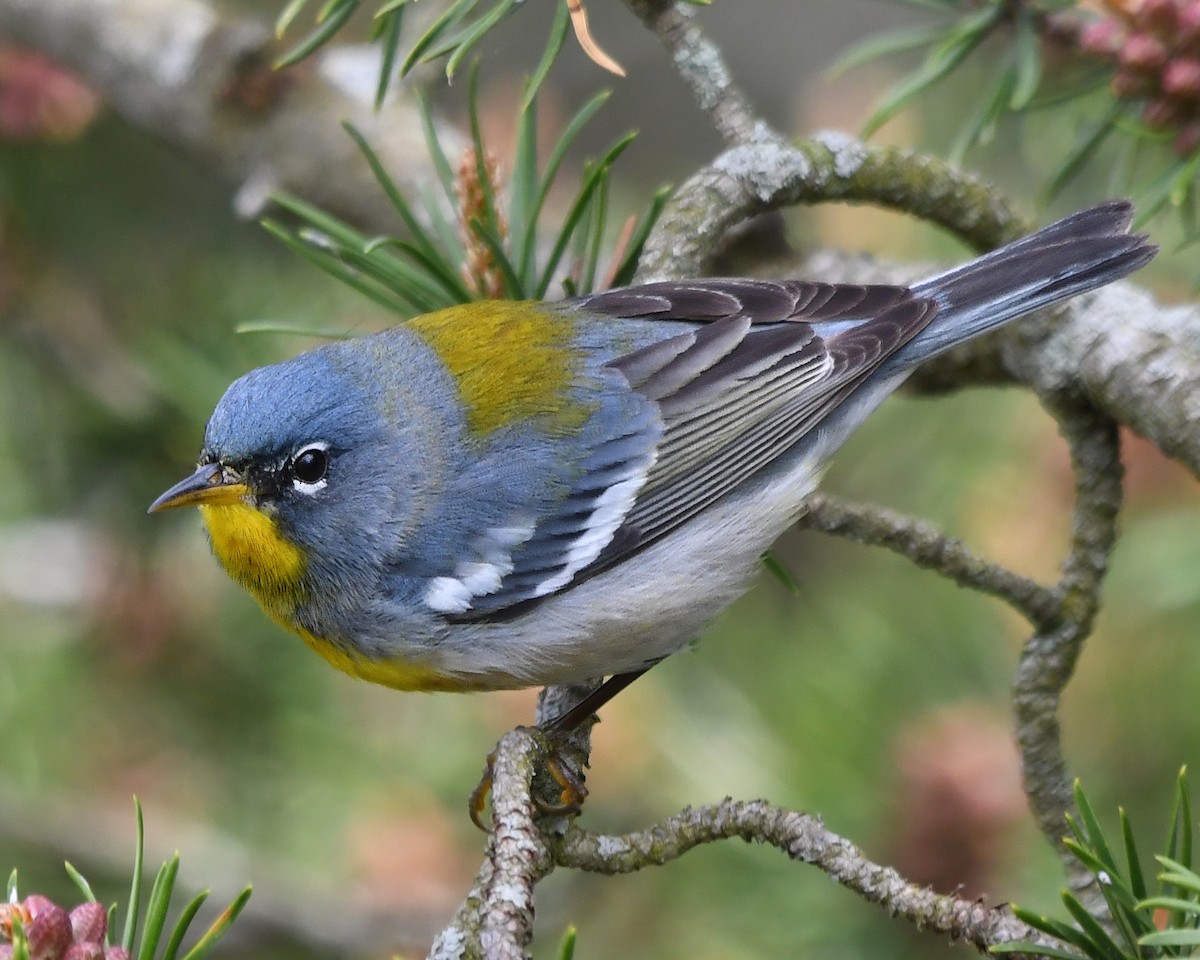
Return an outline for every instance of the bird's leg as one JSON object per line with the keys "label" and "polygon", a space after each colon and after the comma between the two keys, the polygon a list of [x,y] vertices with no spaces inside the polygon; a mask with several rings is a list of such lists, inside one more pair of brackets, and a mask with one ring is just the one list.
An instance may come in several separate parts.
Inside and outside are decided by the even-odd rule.
{"label": "bird's leg", "polygon": [[[540,811],[547,816],[563,816],[578,813],[588,792],[584,781],[583,768],[586,763],[586,753],[576,758],[569,739],[572,733],[596,714],[599,709],[654,665],[653,663],[639,670],[614,675],[564,713],[539,724],[538,729],[546,736],[550,749],[545,758],[545,770],[553,786],[543,793],[535,792],[534,797]],[[545,795],[555,787],[558,791],[558,799],[554,802],[546,802]]]}
{"label": "bird's leg", "polygon": [[596,689],[567,711],[549,720],[537,725],[551,739],[560,739],[566,736],[617,694],[649,670],[658,660],[639,670],[613,675]]}

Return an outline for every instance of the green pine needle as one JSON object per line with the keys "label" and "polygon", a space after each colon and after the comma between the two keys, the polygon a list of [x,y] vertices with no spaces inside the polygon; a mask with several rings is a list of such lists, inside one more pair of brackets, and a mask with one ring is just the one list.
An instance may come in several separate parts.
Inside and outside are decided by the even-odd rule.
{"label": "green pine needle", "polygon": [[141,879],[144,862],[144,818],[140,801],[135,795],[134,799],[136,826],[135,854],[129,902],[121,944],[132,957],[140,904]]}
{"label": "green pine needle", "polygon": [[[608,254],[613,166],[635,137],[632,133],[620,139],[598,159],[585,163],[578,187],[558,225],[546,225],[549,196],[558,186],[568,151],[607,98],[607,91],[594,96],[568,121],[539,171],[536,97],[516,116],[517,148],[509,183],[498,183],[479,117],[477,70],[472,70],[468,91],[471,150],[467,170],[456,174],[439,139],[427,106],[422,112],[430,156],[444,198],[416,205],[402,193],[362,134],[349,124],[345,127],[364,155],[382,191],[396,213],[400,234],[368,237],[340,219],[295,196],[280,192],[271,198],[288,218],[264,218],[263,227],[305,258],[401,318],[475,300],[477,278],[463,277],[468,245],[499,281],[503,296],[516,299],[544,299],[556,280],[570,293],[592,293],[600,279],[623,285],[631,280],[644,244],[669,195],[665,188],[656,192],[646,212],[626,225],[619,254]],[[241,326],[250,331],[318,333],[266,320]],[[611,258],[607,271],[600,269]]]}
{"label": "green pine needle", "polygon": [[210,926],[188,953],[184,955],[183,960],[200,960],[211,952],[230,928],[249,900],[252,893],[252,887],[247,886]]}

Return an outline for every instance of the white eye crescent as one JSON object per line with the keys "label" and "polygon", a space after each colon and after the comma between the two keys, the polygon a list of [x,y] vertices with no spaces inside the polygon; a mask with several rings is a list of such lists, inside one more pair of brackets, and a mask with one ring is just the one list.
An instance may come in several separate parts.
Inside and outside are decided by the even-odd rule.
{"label": "white eye crescent", "polygon": [[327,442],[314,442],[306,445],[298,450],[289,461],[289,465],[293,486],[297,491],[311,495],[324,488],[327,484],[326,476],[330,461]]}

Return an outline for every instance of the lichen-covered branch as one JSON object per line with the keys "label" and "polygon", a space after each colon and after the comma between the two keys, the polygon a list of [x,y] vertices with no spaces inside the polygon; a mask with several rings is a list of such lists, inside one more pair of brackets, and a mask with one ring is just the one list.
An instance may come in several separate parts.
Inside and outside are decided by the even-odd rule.
{"label": "lichen-covered branch", "polygon": [[1040,324],[1024,322],[1013,325],[999,342],[1001,360],[1020,381],[1030,385],[1041,397],[1078,394],[1106,416],[1128,426],[1186,466],[1196,478],[1200,478],[1200,322],[1200,308],[1195,303],[1167,306],[1157,303],[1149,292],[1130,283],[1118,283],[1072,302],[1069,310]]}
{"label": "lichen-covered branch", "polygon": [[906,880],[892,868],[872,862],[854,844],[828,830],[817,817],[776,807],[764,801],[737,801],[727,798],[724,802],[685,810],[647,829],[620,836],[598,835],[573,827],[553,849],[558,865],[607,874],[631,872],[673,861],[701,844],[732,838],[771,844],[794,860],[815,865],[834,880],[895,915],[903,916],[919,927],[968,941],[983,953],[993,944],[1023,940],[1054,944],[1002,908],[989,908],[979,901],[941,895]]}
{"label": "lichen-covered branch", "polygon": [[535,819],[536,811],[531,786],[537,768],[544,755],[544,742],[532,731],[517,728],[502,737],[491,759],[493,824],[483,863],[474,884],[450,925],[437,936],[428,957],[444,960],[481,956],[493,960],[522,960],[531,941],[534,912],[534,886],[554,867],[551,851]]}
{"label": "lichen-covered branch", "polygon": [[694,19],[694,9],[670,0],[626,0],[627,5],[659,39],[670,55],[677,70],[692,90],[697,101],[727,144],[734,145],[773,135],[733,81],[720,49],[705,36]]}
{"label": "lichen-covered branch", "polygon": [[[0,0],[0,37],[44,52],[91,83],[128,121],[203,160],[239,186],[237,205],[243,215],[256,215],[271,189],[286,188],[368,230],[396,230],[365,159],[339,125],[347,119],[362,132],[401,187],[412,191],[433,177],[416,105],[403,94],[377,113],[373,106],[374,84],[362,79],[377,76],[379,52],[372,48],[328,47],[302,66],[278,74],[270,66],[278,52],[266,23],[221,12],[203,0]],[[446,129],[447,145],[462,139]]]}
{"label": "lichen-covered branch", "polygon": [[[1050,397],[1043,401],[1056,419],[1069,447],[1076,480],[1076,500],[1073,513],[1071,547],[1063,566],[1059,589],[1062,599],[1060,617],[1035,632],[1023,647],[1015,680],[1013,698],[1026,795],[1039,828],[1064,860],[1072,886],[1081,893],[1096,882],[1091,872],[1068,852],[1062,843],[1066,813],[1074,808],[1071,780],[1062,750],[1058,713],[1063,693],[1070,679],[1099,608],[1101,586],[1116,537],[1116,520],[1122,497],[1122,473],[1116,424],[1075,397]],[[1102,907],[1102,897],[1091,897],[1097,907]]]}
{"label": "lichen-covered branch", "polygon": [[[1078,397],[1055,395],[1042,399],[1068,441],[1076,479],[1076,502],[1073,515],[1071,547],[1058,584],[1050,590],[980,558],[927,522],[904,517],[877,506],[847,504],[820,493],[809,499],[809,510],[801,525],[858,542],[884,546],[961,584],[1003,599],[1029,619],[1036,629],[1023,648],[1014,687],[1016,726],[1027,798],[1038,826],[1063,859],[1073,887],[1082,893],[1095,884],[1095,876],[1062,846],[1066,813],[1073,809],[1072,785],[1063,754],[1058,714],[1062,697],[1099,609],[1102,582],[1116,538],[1116,520],[1122,498],[1121,469],[1116,424]],[[1092,897],[1097,908],[1102,908],[1102,898]]]}
{"label": "lichen-covered branch", "polygon": [[645,281],[701,275],[726,231],[747,218],[785,206],[833,201],[873,204],[917,216],[950,230],[976,249],[991,249],[1028,231],[1028,227],[1001,194],[988,184],[935,157],[893,147],[865,143],[843,134],[823,133],[794,145],[775,138],[757,140],[730,148],[683,183],[671,199],[644,249],[637,279]]}

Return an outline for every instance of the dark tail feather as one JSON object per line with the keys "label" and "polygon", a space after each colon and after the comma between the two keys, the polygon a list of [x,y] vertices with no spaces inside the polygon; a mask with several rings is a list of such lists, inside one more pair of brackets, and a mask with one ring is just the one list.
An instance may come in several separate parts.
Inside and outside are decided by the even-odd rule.
{"label": "dark tail feather", "polygon": [[1077,213],[962,266],[912,286],[915,294],[937,300],[940,310],[926,328],[896,354],[894,360],[904,367],[913,367],[958,344],[1000,326],[1017,317],[1124,277],[1149,262],[1158,250],[1144,236],[1128,234],[1133,210],[1128,200],[1112,200]]}

